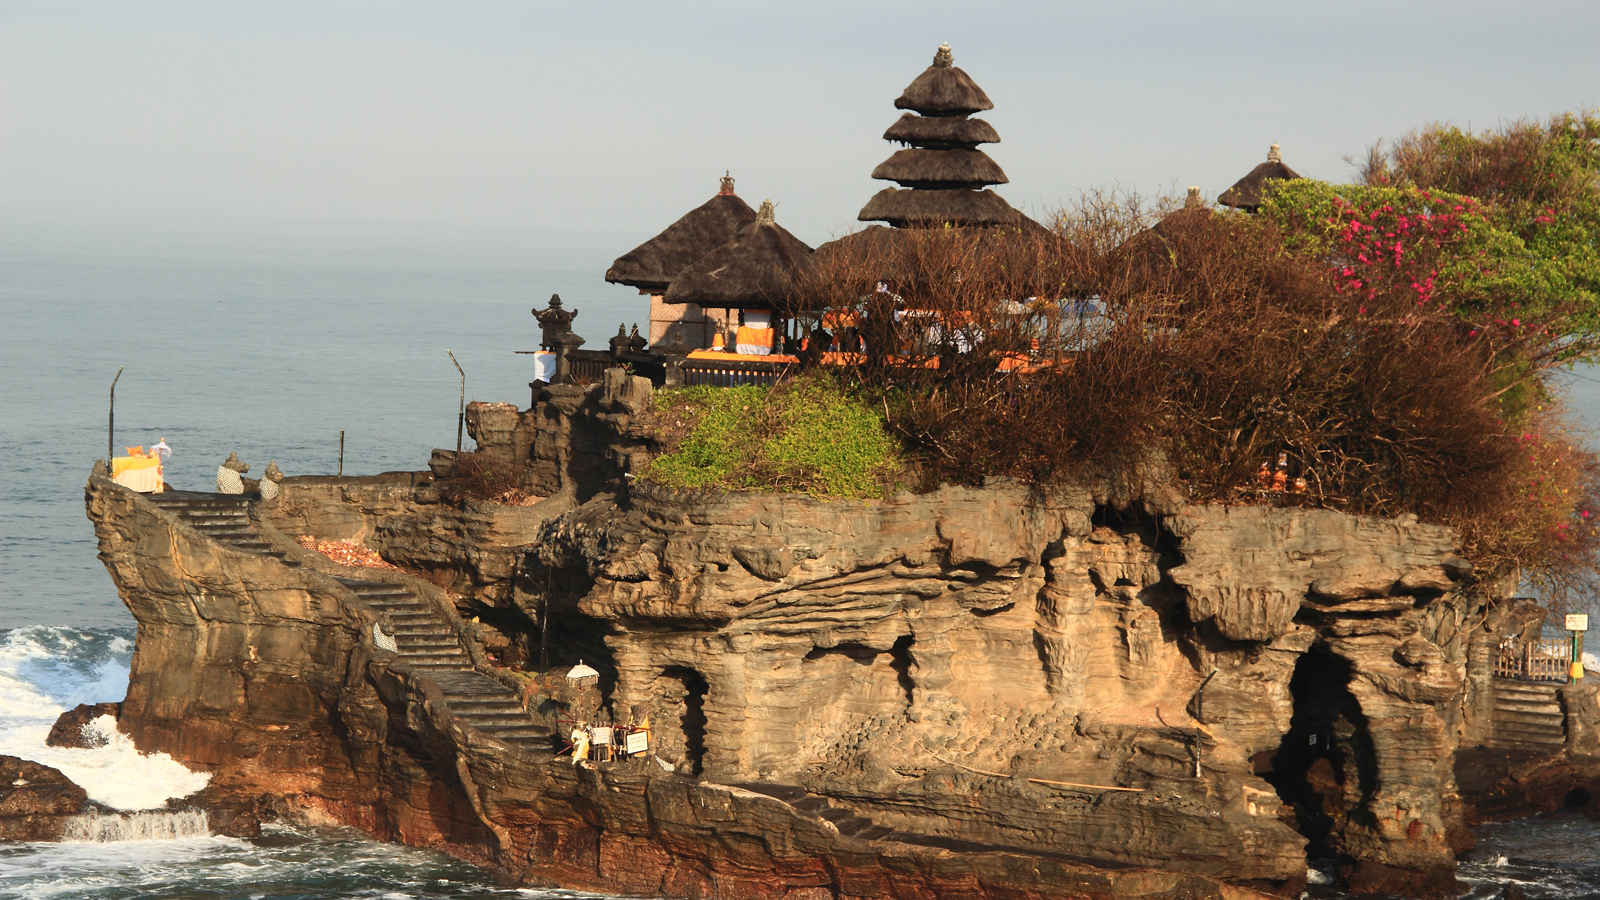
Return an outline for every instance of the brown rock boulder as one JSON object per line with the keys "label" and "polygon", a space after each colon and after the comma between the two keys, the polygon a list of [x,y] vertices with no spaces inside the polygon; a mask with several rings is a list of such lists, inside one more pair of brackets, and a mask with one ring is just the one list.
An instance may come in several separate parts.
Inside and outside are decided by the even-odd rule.
{"label": "brown rock boulder", "polygon": [[0,842],[51,841],[59,839],[67,819],[90,809],[86,792],[56,769],[11,756],[0,756]]}
{"label": "brown rock boulder", "polygon": [[94,704],[82,704],[60,715],[46,738],[46,744],[50,746],[89,749],[104,746],[106,739],[94,732],[86,733],[84,729],[91,722],[107,714],[115,718],[120,716],[121,704],[116,702]]}

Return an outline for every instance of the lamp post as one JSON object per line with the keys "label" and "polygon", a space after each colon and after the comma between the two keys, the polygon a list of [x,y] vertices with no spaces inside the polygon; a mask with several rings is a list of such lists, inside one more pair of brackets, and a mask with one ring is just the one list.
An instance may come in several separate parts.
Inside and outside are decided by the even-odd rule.
{"label": "lamp post", "polygon": [[125,367],[120,367],[114,378],[109,390],[108,415],[108,442],[107,465],[111,466],[114,455],[114,409],[115,387]]}
{"label": "lamp post", "polygon": [[1575,683],[1584,676],[1582,660],[1582,647],[1583,635],[1587,628],[1587,614],[1568,614],[1565,618],[1565,627],[1571,634],[1571,663],[1569,671],[1569,683]]}

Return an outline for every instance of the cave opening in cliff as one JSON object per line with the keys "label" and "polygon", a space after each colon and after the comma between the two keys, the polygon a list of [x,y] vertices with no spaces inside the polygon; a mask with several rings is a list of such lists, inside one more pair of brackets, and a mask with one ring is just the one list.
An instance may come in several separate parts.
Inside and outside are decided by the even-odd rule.
{"label": "cave opening in cliff", "polygon": [[1294,707],[1290,728],[1280,745],[1267,778],[1286,805],[1292,809],[1297,830],[1308,839],[1307,855],[1310,860],[1337,860],[1347,856],[1341,849],[1345,823],[1364,814],[1377,786],[1377,761],[1366,717],[1350,688],[1352,669],[1349,661],[1337,655],[1324,645],[1318,643],[1299,658],[1289,684]]}
{"label": "cave opening in cliff", "polygon": [[709,686],[703,675],[692,667],[673,666],[665,668],[662,674],[676,684],[681,684],[682,693],[676,698],[663,698],[667,703],[674,706],[681,728],[680,741],[667,734],[663,734],[662,749],[669,750],[681,749],[685,765],[694,776],[702,773],[704,764],[707,720],[705,706]]}

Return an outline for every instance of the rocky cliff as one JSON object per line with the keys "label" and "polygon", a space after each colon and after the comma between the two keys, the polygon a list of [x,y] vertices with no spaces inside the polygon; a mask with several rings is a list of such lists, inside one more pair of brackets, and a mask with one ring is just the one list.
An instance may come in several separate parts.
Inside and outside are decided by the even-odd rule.
{"label": "rocky cliff", "polygon": [[[122,725],[139,744],[215,770],[210,799],[245,822],[265,808],[353,823],[382,837],[443,848],[523,880],[677,896],[753,897],[1231,895],[1240,890],[1291,891],[1305,880],[1308,855],[1338,862],[1351,886],[1419,893],[1447,891],[1467,820],[1452,760],[1488,732],[1483,660],[1508,626],[1442,527],[1311,510],[1190,505],[1169,487],[1085,486],[1044,495],[1007,482],[870,501],[665,490],[631,478],[651,449],[637,418],[649,402],[648,383],[613,370],[602,387],[553,389],[533,410],[474,404],[468,418],[481,453],[519,465],[524,488],[550,499],[525,507],[445,498],[428,474],[359,479],[288,479],[276,505],[253,505],[248,549],[233,549],[145,498],[93,476],[86,496],[105,562],[141,629]],[[552,737],[581,704],[654,721],[655,759],[580,768],[554,758]],[[363,541],[403,570],[352,575],[290,540],[301,535]],[[544,660],[557,671],[581,658],[601,671],[599,696],[580,699],[553,680],[517,675]],[[497,700],[499,690],[529,710],[511,732],[470,711]],[[430,623],[431,656],[407,648],[399,615]],[[400,622],[398,654],[373,642],[372,625]],[[1593,752],[1594,731],[1572,728],[1575,751]],[[459,642],[462,662],[440,662],[435,649]]]}

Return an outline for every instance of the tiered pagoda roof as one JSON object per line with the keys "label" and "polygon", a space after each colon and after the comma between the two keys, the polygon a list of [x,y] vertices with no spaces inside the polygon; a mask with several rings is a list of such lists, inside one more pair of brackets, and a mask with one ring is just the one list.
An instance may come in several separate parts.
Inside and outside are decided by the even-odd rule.
{"label": "tiered pagoda roof", "polygon": [[1262,204],[1265,184],[1270,179],[1292,180],[1303,177],[1282,162],[1279,144],[1271,144],[1266,161],[1258,165],[1219,196],[1218,204],[1253,212]]}
{"label": "tiered pagoda roof", "polygon": [[704,307],[727,308],[776,308],[792,295],[796,280],[811,266],[812,249],[775,222],[772,201],[764,201],[754,219],[730,241],[702,256],[674,276],[664,298],[666,303],[695,303]]}
{"label": "tiered pagoda roof", "polygon": [[909,145],[880,164],[871,174],[874,179],[895,181],[900,188],[887,188],[872,197],[857,217],[863,221],[883,221],[895,226],[946,224],[967,225],[1020,225],[1025,218],[986,186],[1009,182],[1002,169],[977,145],[998,142],[999,136],[985,120],[969,118],[971,114],[993,108],[991,100],[966,72],[954,65],[949,45],[940,45],[931,66],[918,76],[894,102],[897,108],[910,110],[884,132],[884,139]]}
{"label": "tiered pagoda roof", "polygon": [[717,195],[684,215],[654,237],[615,260],[604,276],[607,282],[625,284],[650,293],[664,293],[677,274],[707,253],[728,243],[756,219],[756,212],[734,193],[734,179],[725,174]]}

